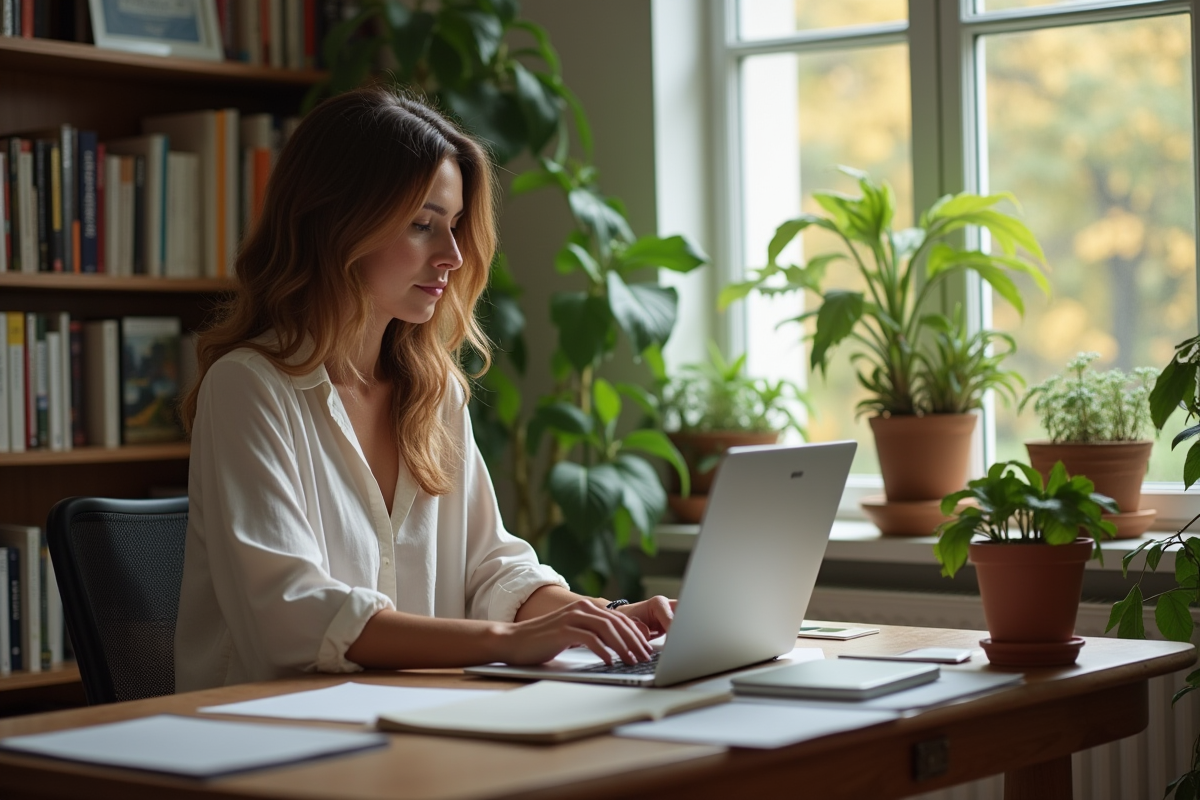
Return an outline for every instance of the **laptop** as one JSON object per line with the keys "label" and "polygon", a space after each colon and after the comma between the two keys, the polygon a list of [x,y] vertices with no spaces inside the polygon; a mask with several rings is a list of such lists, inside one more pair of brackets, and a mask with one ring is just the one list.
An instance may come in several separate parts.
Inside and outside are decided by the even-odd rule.
{"label": "laptop", "polygon": [[618,659],[610,666],[585,648],[572,648],[546,664],[529,667],[494,664],[466,668],[468,674],[535,680],[546,679],[642,686],[667,686],[773,659],[792,651],[812,592],[857,445],[854,441],[789,446],[732,447],[724,454],[716,473],[697,540],[688,563],[671,629],[654,661],[628,666]]}

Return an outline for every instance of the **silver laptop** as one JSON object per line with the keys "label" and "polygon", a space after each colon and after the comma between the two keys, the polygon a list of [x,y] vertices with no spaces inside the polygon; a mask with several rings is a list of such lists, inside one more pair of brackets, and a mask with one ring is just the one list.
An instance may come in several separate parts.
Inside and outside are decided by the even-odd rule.
{"label": "silver laptop", "polygon": [[610,666],[584,648],[573,648],[547,664],[531,667],[492,664],[465,669],[470,674],[523,679],[549,679],[645,686],[666,686],[772,659],[792,651],[808,605],[856,448],[854,441],[779,447],[737,447],[728,449],[718,467],[697,541],[688,563],[672,627],[654,661],[628,666],[618,659]]}

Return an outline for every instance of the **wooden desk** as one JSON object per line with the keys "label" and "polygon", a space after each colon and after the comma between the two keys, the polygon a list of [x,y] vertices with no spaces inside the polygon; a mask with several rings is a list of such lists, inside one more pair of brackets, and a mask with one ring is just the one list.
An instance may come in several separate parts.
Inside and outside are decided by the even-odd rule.
{"label": "wooden desk", "polygon": [[[729,798],[786,794],[825,798],[896,798],[929,791],[1005,771],[1007,798],[1070,798],[1070,753],[1137,733],[1148,724],[1147,679],[1189,667],[1197,658],[1191,644],[1089,638],[1075,667],[1026,670],[1026,683],[990,696],[967,700],[883,725],[771,751],[730,750],[601,736],[558,746],[519,745],[462,739],[394,734],[387,749],[202,783],[0,753],[0,796],[7,798],[205,798],[375,800],[385,798],[449,800],[570,797],[574,800]],[[63,729],[160,713],[193,714],[198,707],[327,686],[347,680],[426,686],[505,685],[446,671],[417,673],[362,673],[352,676],[320,676],[223,688],[149,700],[0,720],[0,737]],[[821,647],[826,654],[892,652],[919,646],[976,647],[972,662],[953,669],[991,670],[977,644],[983,632],[883,627],[880,634],[846,642],[797,641]]]}

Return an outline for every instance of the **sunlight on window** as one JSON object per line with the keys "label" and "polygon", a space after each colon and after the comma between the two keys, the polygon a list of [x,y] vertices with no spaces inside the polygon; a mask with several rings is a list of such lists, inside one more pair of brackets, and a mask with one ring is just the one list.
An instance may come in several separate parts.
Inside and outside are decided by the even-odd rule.
{"label": "sunlight on window", "polygon": [[[1077,351],[1097,351],[1102,357],[1097,367],[1163,366],[1170,358],[1173,344],[1195,333],[1197,322],[1190,33],[1188,16],[1181,15],[983,37],[987,121],[983,180],[990,191],[1011,190],[1023,203],[1023,217],[1045,248],[1054,294],[1048,301],[1026,285],[1027,310],[1023,321],[1006,303],[993,303],[993,326],[1016,335],[1020,349],[1012,364],[1032,385],[1061,369]],[[997,458],[1025,457],[1023,442],[1044,437],[1031,408],[1019,415],[997,404]],[[1169,432],[1156,445],[1147,480],[1177,481],[1182,471],[1183,449],[1171,454]],[[1179,431],[1181,423],[1168,423],[1167,431]]]}
{"label": "sunlight on window", "polygon": [[[765,264],[767,245],[777,225],[801,211],[818,211],[811,194],[821,191],[857,192],[856,182],[836,171],[839,164],[857,167],[893,184],[898,200],[897,226],[912,224],[911,133],[907,46],[902,44],[833,52],[757,56],[744,59],[741,72],[743,209],[742,218],[744,265],[753,267]],[[807,351],[800,345],[801,329],[794,323],[779,324],[803,312],[803,298],[792,295],[767,300],[754,295],[746,300],[748,368],[752,374],[803,380],[807,370]],[[854,406],[862,397],[849,358],[852,350],[842,347],[826,378],[811,376],[806,380],[818,410],[808,427],[813,441],[853,438],[861,442],[853,471],[879,473],[867,420],[854,420]],[[802,248],[809,255],[829,252],[841,243],[823,230],[805,234]],[[849,264],[831,266],[830,286],[857,286]],[[795,244],[780,260],[795,262],[805,256]]]}
{"label": "sunlight on window", "polygon": [[976,11],[980,12],[1053,6],[1070,6],[1093,2],[1093,0],[975,0]]}
{"label": "sunlight on window", "polygon": [[[907,16],[907,0],[781,0],[738,0],[738,29],[740,38],[747,40],[781,37],[800,31],[906,20]],[[783,14],[773,13],[779,6],[783,8]]]}

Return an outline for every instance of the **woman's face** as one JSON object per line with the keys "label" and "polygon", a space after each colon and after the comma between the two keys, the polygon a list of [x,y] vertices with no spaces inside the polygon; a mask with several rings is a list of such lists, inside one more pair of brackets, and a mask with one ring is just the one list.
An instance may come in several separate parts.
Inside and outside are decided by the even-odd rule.
{"label": "woman's face", "polygon": [[412,323],[423,323],[429,321],[452,273],[463,264],[455,237],[455,227],[463,211],[463,181],[456,161],[448,159],[441,163],[435,175],[433,184],[422,206],[413,218],[406,223],[391,242],[361,259],[361,273],[370,293],[377,318],[385,324],[393,318]]}

